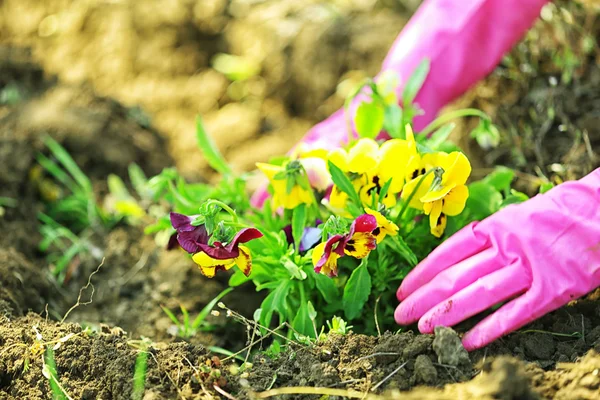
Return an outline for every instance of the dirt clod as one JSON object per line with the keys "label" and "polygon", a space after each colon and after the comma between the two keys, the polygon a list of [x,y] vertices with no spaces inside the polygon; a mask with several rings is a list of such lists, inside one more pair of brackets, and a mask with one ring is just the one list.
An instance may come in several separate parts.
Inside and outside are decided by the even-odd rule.
{"label": "dirt clod", "polygon": [[436,381],[438,377],[437,371],[434,366],[431,360],[428,356],[424,355],[419,355],[416,360],[414,367],[416,382],[420,384],[430,384]]}
{"label": "dirt clod", "polygon": [[437,354],[439,363],[454,366],[470,363],[469,355],[463,346],[458,335],[453,329],[445,327],[439,326],[435,328],[435,337],[432,345],[435,352]]}

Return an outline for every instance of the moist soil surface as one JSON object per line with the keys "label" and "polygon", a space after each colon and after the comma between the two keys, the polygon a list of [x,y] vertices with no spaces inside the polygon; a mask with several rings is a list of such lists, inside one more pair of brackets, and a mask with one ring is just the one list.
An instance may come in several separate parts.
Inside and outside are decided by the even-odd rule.
{"label": "moist soil surface", "polygon": [[[111,173],[126,178],[128,165],[135,161],[150,176],[173,164],[192,177],[202,179],[203,163],[181,151],[189,146],[192,116],[203,111],[226,152],[241,170],[265,155],[284,152],[313,122],[339,107],[343,98],[334,93],[341,77],[359,69],[372,74],[415,3],[392,13],[386,7],[363,13],[353,8],[340,13],[334,24],[318,24],[322,4],[306,9],[277,8],[281,26],[302,28],[290,43],[267,46],[268,61],[277,55],[285,67],[281,72],[267,62],[255,80],[268,88],[258,94],[259,104],[237,94],[231,82],[208,65],[211,55],[242,45],[263,8],[231,14],[229,8],[216,1],[212,23],[199,17],[183,23],[172,14],[170,38],[148,50],[148,57],[167,48],[174,52],[188,43],[202,43],[193,65],[127,62],[126,51],[115,62],[115,82],[130,82],[132,86],[111,85],[90,60],[64,68],[53,62],[60,55],[73,58],[82,49],[92,54],[102,48],[96,32],[82,29],[78,18],[95,22],[87,27],[107,28],[100,22],[142,12],[128,3],[76,2],[60,12],[58,2],[49,1],[43,9],[30,3],[30,20],[1,24],[8,42],[0,47],[0,87],[4,96],[0,108],[0,196],[18,199],[16,206],[3,208],[0,229],[0,399],[51,399],[48,373],[44,374],[43,348],[53,348],[59,383],[73,399],[131,399],[134,365],[142,347],[148,346],[148,368],[144,399],[254,398],[269,394],[291,399],[347,397],[421,399],[596,399],[600,390],[600,292],[595,292],[468,356],[453,331],[445,330],[433,335],[419,335],[415,329],[373,336],[332,334],[310,347],[289,339],[278,354],[263,352],[272,338],[252,342],[252,326],[221,314],[208,317],[216,330],[200,333],[186,341],[171,336],[171,322],[160,306],[175,310],[181,304],[194,315],[227,286],[227,273],[210,281],[202,276],[180,252],[167,252],[139,227],[121,224],[93,238],[99,254],[80,256],[69,265],[69,279],[61,286],[54,281],[44,254],[37,248],[41,239],[37,213],[44,210],[43,194],[30,176],[38,153],[45,152],[42,137],[48,134],[62,144],[92,181],[99,198],[106,194],[106,177]],[[538,171],[554,180],[578,178],[599,165],[594,149],[600,135],[596,122],[600,75],[595,51],[587,52],[581,64],[573,67],[570,80],[558,73],[565,70],[536,40],[549,29],[566,30],[564,21],[541,21],[501,67],[454,105],[475,105],[492,114],[501,127],[500,146],[485,152],[464,137],[458,137],[480,172],[499,163],[518,168],[520,188],[533,194]],[[250,286],[242,286],[223,299],[229,308],[250,318],[262,299]],[[117,30],[112,33],[133,47],[155,31],[149,28],[166,22],[141,18],[148,24],[130,27],[135,32]],[[252,122],[241,146],[217,133],[231,131],[230,116]],[[580,4],[566,9],[589,32],[597,32],[597,21]],[[197,109],[203,93],[180,89],[192,79],[205,79],[214,99]],[[73,18],[62,42],[51,33],[53,16]],[[250,369],[239,369],[248,354],[245,349],[234,359],[210,350],[214,346],[236,351],[251,345]],[[581,38],[570,31],[563,38],[577,51]],[[172,88],[173,96],[148,96],[148,92]],[[261,25],[263,39],[280,26]],[[473,319],[455,328],[460,335],[477,321]],[[6,1],[3,10],[13,12],[22,3]],[[317,60],[321,78],[317,80],[311,63]],[[319,54],[308,51],[318,43],[324,47]],[[535,73],[522,66],[535,63]],[[72,309],[81,292],[80,305]]]}

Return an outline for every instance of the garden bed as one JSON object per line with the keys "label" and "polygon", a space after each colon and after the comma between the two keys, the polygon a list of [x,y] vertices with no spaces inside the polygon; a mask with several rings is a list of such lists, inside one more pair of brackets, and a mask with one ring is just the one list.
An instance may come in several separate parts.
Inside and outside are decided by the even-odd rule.
{"label": "garden bed", "polygon": [[[110,172],[125,178],[129,164],[135,162],[150,176],[175,162],[166,152],[167,142],[137,112],[112,99],[98,96],[90,86],[61,83],[44,75],[25,50],[7,46],[0,51],[0,79],[19,84],[20,101],[0,107],[0,195],[20,199],[16,207],[6,207],[0,223],[0,263],[0,399],[47,399],[52,393],[41,346],[53,348],[59,385],[74,399],[130,399],[134,386],[135,365],[142,348],[148,352],[144,399],[253,398],[275,395],[296,399],[328,397],[443,399],[469,398],[494,399],[595,399],[600,388],[600,296],[599,290],[548,315],[518,331],[461,359],[461,348],[451,332],[437,338],[416,333],[416,329],[370,335],[329,333],[323,340],[308,345],[295,338],[281,338],[283,345],[277,352],[268,346],[275,334],[261,342],[253,333],[252,315],[265,297],[250,285],[242,285],[222,300],[240,318],[227,317],[226,309],[208,317],[214,329],[183,340],[170,334],[172,322],[160,308],[176,309],[180,304],[195,314],[229,285],[227,273],[207,280],[181,252],[167,252],[139,227],[122,223],[90,239],[101,252],[71,260],[67,280],[60,286],[50,275],[44,255],[38,248],[40,238],[37,212],[44,209],[43,192],[30,175],[38,153],[45,151],[41,138],[46,132],[60,142],[92,181],[99,198],[107,194],[106,177]],[[497,113],[519,115],[519,125],[527,118],[525,111],[535,101],[540,115],[550,106],[558,108],[560,119],[553,122],[541,136],[558,137],[560,122],[586,129],[592,146],[599,139],[594,125],[598,68],[592,63],[579,71],[587,85],[564,83],[556,94],[558,101],[574,94],[580,107],[571,108],[565,103],[540,103],[527,94]],[[546,173],[566,178],[579,177],[598,165],[598,159],[587,151],[578,137],[568,137],[570,153],[557,152],[556,141],[548,141],[540,151],[525,154],[525,166],[503,153],[479,160],[483,168],[501,161],[521,169],[524,174],[534,174],[536,165]],[[544,92],[547,80],[539,79],[536,87],[526,87],[527,93]],[[214,348],[236,351],[249,347],[233,359]],[[455,329],[462,334],[476,321],[470,320]],[[251,368],[239,369],[251,349]],[[501,74],[492,76],[487,83],[493,87]],[[556,163],[566,166],[565,171],[549,168]],[[448,340],[438,347],[434,340]],[[80,305],[72,309],[81,293]],[[535,119],[528,124],[544,124]]]}

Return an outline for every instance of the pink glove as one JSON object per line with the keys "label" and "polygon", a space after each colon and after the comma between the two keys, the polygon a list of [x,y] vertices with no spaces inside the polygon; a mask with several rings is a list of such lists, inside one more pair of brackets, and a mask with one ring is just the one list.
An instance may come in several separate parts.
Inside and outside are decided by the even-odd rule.
{"label": "pink glove", "polygon": [[432,334],[435,326],[452,326],[497,304],[518,296],[484,319],[464,336],[463,343],[467,350],[477,349],[512,331],[521,327],[600,286],[600,168],[578,181],[566,182],[544,194],[535,197],[521,204],[509,206],[481,222],[469,225],[444,242],[422,262],[405,278],[396,295],[401,302],[395,313],[396,322],[404,326],[418,321],[419,331]]}
{"label": "pink glove", "polygon": [[[441,108],[462,94],[471,86],[492,71],[504,55],[518,41],[537,18],[542,7],[549,0],[429,0],[424,2],[399,35],[383,63],[381,72],[391,70],[400,76],[401,83],[397,90],[399,100],[407,79],[422,60],[426,58],[430,59],[430,72],[415,100],[424,111],[425,115],[415,118],[414,127],[417,132],[433,119]],[[335,149],[347,141],[347,131],[344,110],[340,109],[327,119],[314,126],[301,141],[313,148]],[[254,195],[251,201],[253,206],[260,208],[268,196],[265,183]],[[352,116],[358,104],[356,100],[350,110]]]}

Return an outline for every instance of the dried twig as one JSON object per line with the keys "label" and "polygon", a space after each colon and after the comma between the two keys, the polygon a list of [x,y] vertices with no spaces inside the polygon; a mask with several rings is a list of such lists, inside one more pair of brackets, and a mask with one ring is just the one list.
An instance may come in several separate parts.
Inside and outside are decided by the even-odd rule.
{"label": "dried twig", "polygon": [[300,394],[336,396],[369,400],[381,400],[384,398],[377,395],[351,390],[317,387],[285,387],[283,388],[277,388],[254,394],[258,398],[266,398],[280,395],[291,394]]}
{"label": "dried twig", "polygon": [[375,391],[378,388],[384,383],[392,377],[397,373],[403,368],[404,368],[407,363],[408,362],[404,362],[397,368],[389,374],[382,380],[376,384],[376,385],[371,388],[371,391]]}
{"label": "dried twig", "polygon": [[[63,323],[71,312],[78,307],[82,305],[88,305],[92,303],[95,290],[94,286],[91,282],[92,277],[97,273],[98,273],[100,269],[104,264],[105,258],[103,258],[101,262],[96,269],[96,270],[91,273],[88,278],[87,284],[80,289],[77,300],[76,304],[71,307],[64,316],[60,322]],[[81,302],[81,298],[83,293],[86,289],[90,287],[91,285],[91,293],[89,301]]]}

